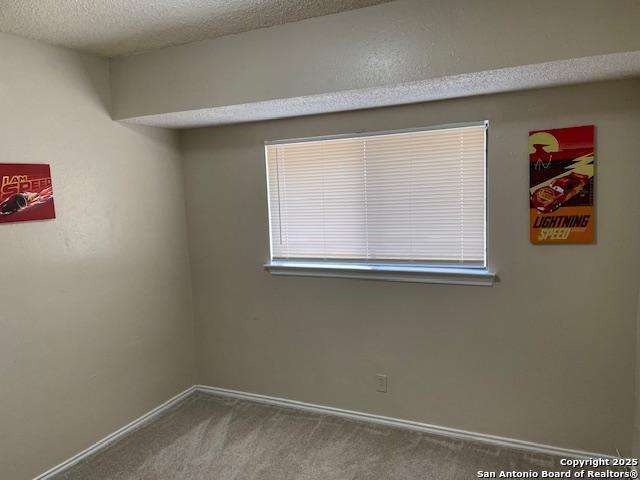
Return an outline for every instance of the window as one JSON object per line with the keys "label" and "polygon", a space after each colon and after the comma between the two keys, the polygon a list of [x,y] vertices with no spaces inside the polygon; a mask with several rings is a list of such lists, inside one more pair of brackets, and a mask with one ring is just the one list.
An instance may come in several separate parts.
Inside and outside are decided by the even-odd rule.
{"label": "window", "polygon": [[267,266],[273,273],[380,278],[398,280],[490,284],[494,278],[486,270],[486,122],[478,124],[415,130],[270,142],[266,144],[271,252],[271,261]]}

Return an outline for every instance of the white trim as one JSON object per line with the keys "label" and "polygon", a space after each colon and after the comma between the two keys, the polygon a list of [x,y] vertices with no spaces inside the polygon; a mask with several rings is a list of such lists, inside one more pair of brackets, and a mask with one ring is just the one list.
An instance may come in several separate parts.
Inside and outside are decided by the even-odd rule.
{"label": "white trim", "polygon": [[192,394],[198,389],[195,385],[177,395],[116,431],[103,438],[84,450],[58,465],[34,478],[33,480],[46,480],[78,463],[85,458],[108,446],[133,430],[157,416]]}
{"label": "white trim", "polygon": [[307,137],[288,139],[272,140],[264,142],[265,146],[273,145],[286,144],[301,143],[317,141],[347,139],[353,138],[370,137],[393,135],[398,135],[408,133],[431,131],[446,129],[453,129],[474,127],[483,126],[488,130],[488,119],[481,121],[477,121],[453,123],[421,127],[380,131],[348,133]]}
{"label": "white trim", "polygon": [[[271,190],[269,178],[269,171],[268,162],[267,147],[265,144],[264,149],[264,154],[265,176],[266,184],[267,204],[269,240],[269,258],[273,258],[273,244],[272,240],[273,236],[271,217],[272,219],[271,198]],[[280,194],[279,187],[278,189],[278,195]],[[281,232],[281,226],[280,229]]]}
{"label": "white trim", "polygon": [[493,286],[496,277],[494,273],[482,268],[420,267],[393,265],[378,265],[318,262],[278,261],[273,261],[263,266],[272,274],[279,275],[344,278],[401,282],[487,286]]}
{"label": "white trim", "polygon": [[490,257],[489,244],[489,189],[488,185],[489,179],[489,153],[488,146],[489,124],[489,120],[486,119],[484,137],[484,172],[484,206],[483,210],[484,214],[484,252],[485,268],[489,269],[489,261]]}
{"label": "white trim", "polygon": [[532,452],[578,459],[597,458],[613,459],[618,457],[608,455],[552,446],[533,442],[439,426],[389,417],[342,409],[281,398],[201,385],[195,385],[196,391],[212,395],[230,397],[273,405],[292,408],[321,414],[337,416],[354,420],[366,422],[438,435],[481,442],[487,444]]}

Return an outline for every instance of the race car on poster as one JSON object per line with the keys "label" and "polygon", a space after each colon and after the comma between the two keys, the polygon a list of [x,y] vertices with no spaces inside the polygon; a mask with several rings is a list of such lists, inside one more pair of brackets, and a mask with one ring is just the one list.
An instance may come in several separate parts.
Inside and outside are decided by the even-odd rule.
{"label": "race car on poster", "polygon": [[0,215],[8,215],[22,211],[41,204],[45,203],[53,197],[52,187],[49,187],[38,193],[30,192],[20,192],[9,197],[0,203]]}
{"label": "race car on poster", "polygon": [[554,211],[576,195],[580,193],[585,186],[589,181],[589,176],[573,172],[565,176],[553,180],[547,185],[539,188],[531,194],[531,203],[533,207],[542,213],[549,213]]}

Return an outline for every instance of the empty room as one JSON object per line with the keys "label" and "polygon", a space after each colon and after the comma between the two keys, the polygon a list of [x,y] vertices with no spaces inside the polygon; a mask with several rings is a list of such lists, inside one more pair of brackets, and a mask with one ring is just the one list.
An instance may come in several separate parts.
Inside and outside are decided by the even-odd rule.
{"label": "empty room", "polygon": [[640,1],[625,0],[0,0],[0,480],[461,480],[483,478],[638,478],[640,431]]}

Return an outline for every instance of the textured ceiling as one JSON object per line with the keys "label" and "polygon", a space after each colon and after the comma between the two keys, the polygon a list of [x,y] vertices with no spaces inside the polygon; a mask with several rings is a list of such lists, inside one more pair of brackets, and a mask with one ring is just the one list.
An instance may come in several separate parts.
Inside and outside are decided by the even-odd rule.
{"label": "textured ceiling", "polygon": [[[265,120],[413,103],[520,90],[635,77],[640,76],[640,51],[587,57],[443,77],[410,83],[267,101],[145,116],[120,119],[126,122],[168,128],[190,128]],[[470,120],[482,120],[477,117]]]}
{"label": "textured ceiling", "polygon": [[391,0],[0,0],[0,31],[36,39],[49,43],[110,57],[138,53],[142,51],[248,31],[387,2]]}

